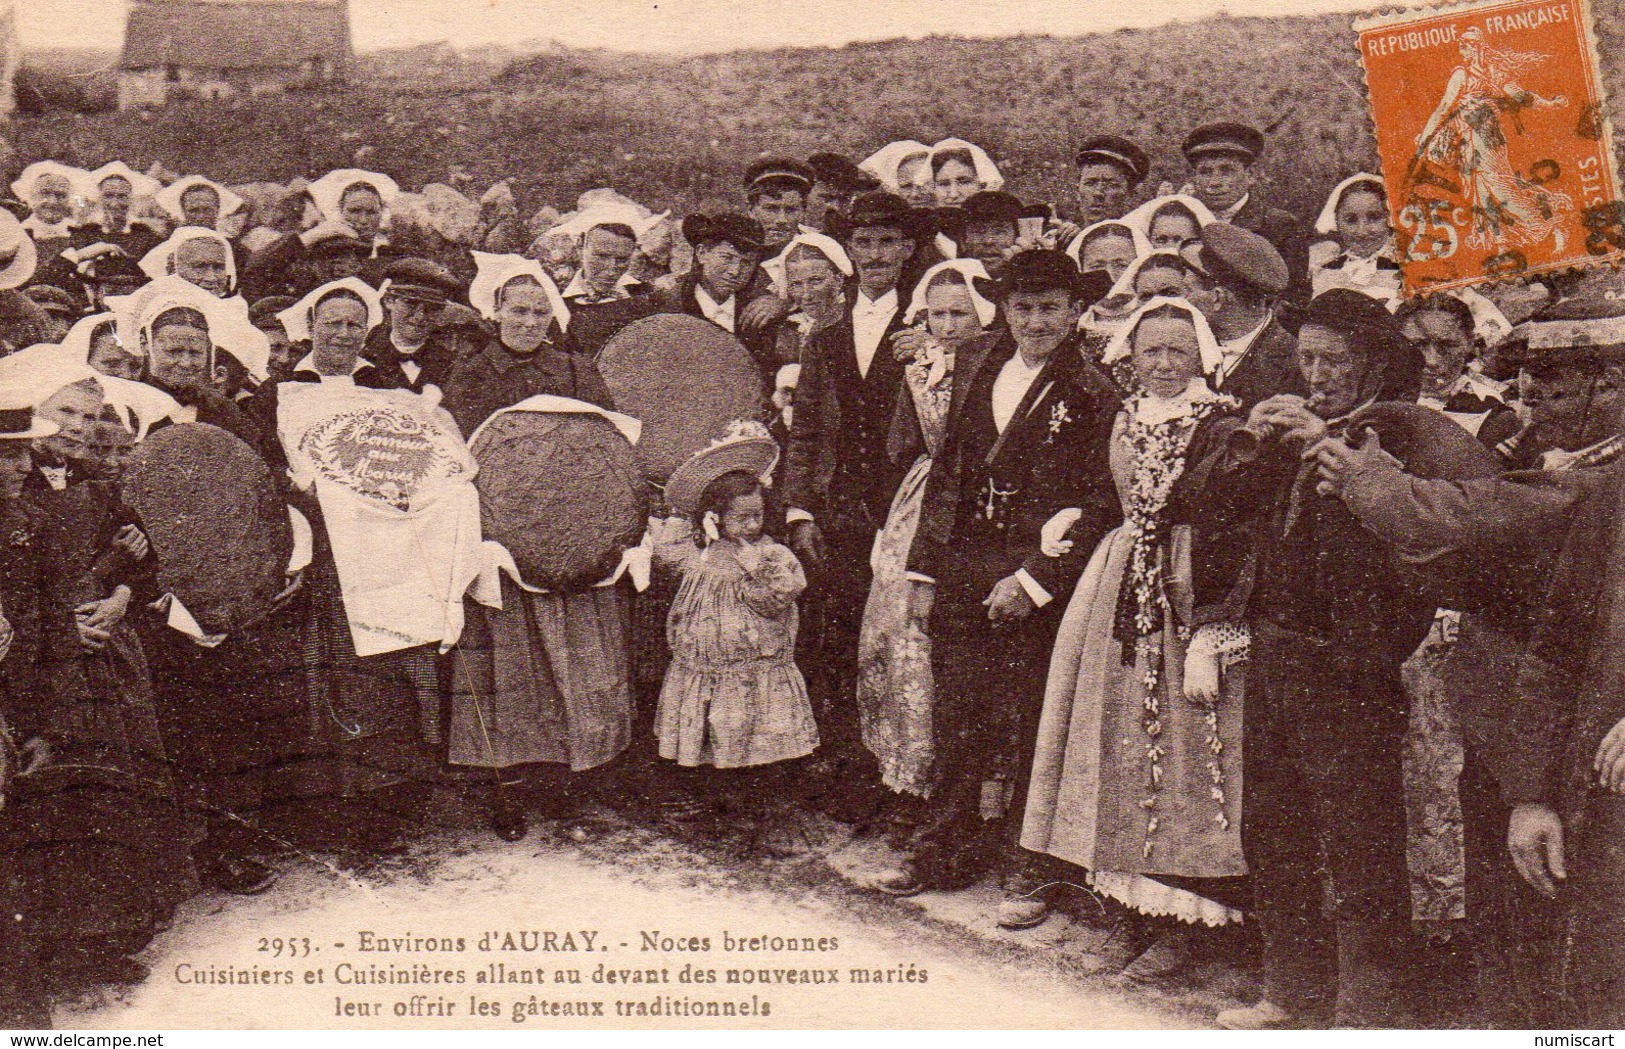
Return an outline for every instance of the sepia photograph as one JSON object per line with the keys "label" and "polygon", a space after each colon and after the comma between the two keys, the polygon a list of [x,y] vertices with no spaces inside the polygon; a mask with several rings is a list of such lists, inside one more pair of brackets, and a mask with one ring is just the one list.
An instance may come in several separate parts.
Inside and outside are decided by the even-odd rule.
{"label": "sepia photograph", "polygon": [[1523,1045],[1609,1046],[1625,1018],[1625,228],[1614,127],[1625,68],[1625,0],[1150,0],[803,0],[0,0],[0,1031],[88,1032],[11,1044],[162,1046],[164,1034],[95,1043],[108,1032],[488,1032],[953,1030],[1566,1032]]}

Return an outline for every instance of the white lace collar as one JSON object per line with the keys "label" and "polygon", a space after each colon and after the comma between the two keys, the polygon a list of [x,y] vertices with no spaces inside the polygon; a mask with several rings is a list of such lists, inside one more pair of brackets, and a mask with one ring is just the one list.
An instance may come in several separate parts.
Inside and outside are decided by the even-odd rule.
{"label": "white lace collar", "polygon": [[1148,393],[1141,393],[1130,400],[1130,420],[1143,425],[1156,425],[1191,416],[1197,405],[1224,399],[1222,395],[1215,392],[1200,378],[1194,378],[1184,391],[1170,398],[1160,398]]}

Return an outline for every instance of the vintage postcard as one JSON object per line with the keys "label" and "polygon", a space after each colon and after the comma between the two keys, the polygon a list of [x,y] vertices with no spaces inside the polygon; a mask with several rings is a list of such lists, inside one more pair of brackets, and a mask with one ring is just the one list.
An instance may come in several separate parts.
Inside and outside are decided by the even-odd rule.
{"label": "vintage postcard", "polygon": [[1358,0],[1044,0],[1030,3],[447,0],[0,0],[0,1028],[67,1045],[163,1046],[228,1031],[313,1031],[359,1043],[422,1033],[939,1030],[1580,1032],[1625,1027],[1625,720],[1621,628],[1625,446],[1625,235],[1613,141],[1624,42],[1621,0],[1510,0],[1392,8]]}

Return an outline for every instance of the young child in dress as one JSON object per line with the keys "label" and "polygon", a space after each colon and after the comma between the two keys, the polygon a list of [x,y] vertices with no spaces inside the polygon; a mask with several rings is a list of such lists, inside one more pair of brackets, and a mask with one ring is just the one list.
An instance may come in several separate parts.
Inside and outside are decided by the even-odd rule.
{"label": "young child in dress", "polygon": [[795,602],[806,586],[805,574],[792,551],[763,534],[764,477],[770,475],[779,455],[777,445],[759,424],[738,423],[722,439],[689,460],[667,481],[666,496],[675,515],[657,527],[654,550],[656,568],[678,573],[682,580],[667,621],[671,660],[657,706],[656,727],[660,756],[684,768],[751,769],[752,773],[706,778],[718,812],[736,812],[748,823],[759,823],[766,814],[758,807],[748,811],[743,799],[781,801],[787,792],[766,782],[781,773],[762,768],[806,756],[818,746],[819,738],[805,682],[793,659],[799,619]]}

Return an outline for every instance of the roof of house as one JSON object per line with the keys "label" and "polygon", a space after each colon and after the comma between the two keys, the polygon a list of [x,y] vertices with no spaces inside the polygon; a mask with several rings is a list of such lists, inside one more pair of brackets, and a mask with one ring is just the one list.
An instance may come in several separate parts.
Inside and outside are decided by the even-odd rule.
{"label": "roof of house", "polygon": [[122,62],[125,69],[142,69],[169,65],[218,69],[294,68],[313,58],[345,63],[352,59],[348,20],[348,4],[343,0],[130,0]]}

